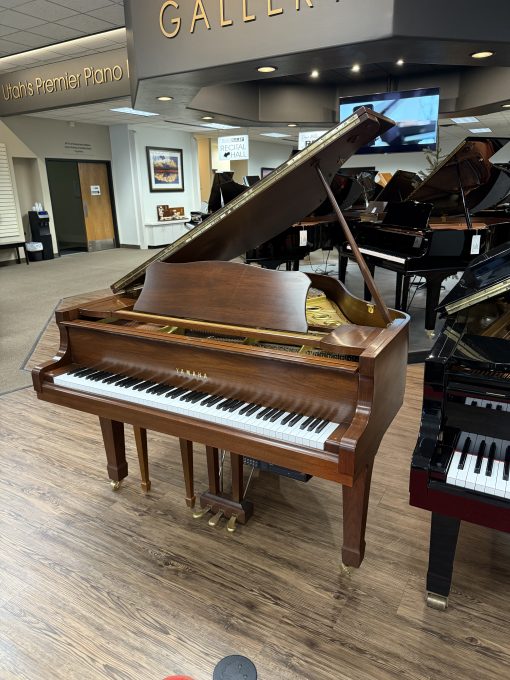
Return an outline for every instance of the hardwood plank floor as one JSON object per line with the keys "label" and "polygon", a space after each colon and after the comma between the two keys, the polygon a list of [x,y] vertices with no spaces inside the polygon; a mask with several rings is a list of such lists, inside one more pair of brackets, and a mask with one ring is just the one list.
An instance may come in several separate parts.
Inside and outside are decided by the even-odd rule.
{"label": "hardwood plank floor", "polygon": [[[385,437],[376,460],[368,520],[366,558],[360,569],[347,574],[340,569],[341,523],[341,493],[339,485],[315,479],[306,484],[257,472],[248,495],[255,503],[255,517],[231,536],[223,525],[213,530],[205,520],[193,520],[184,502],[184,488],[177,440],[149,432],[149,455],[152,490],[147,496],[141,492],[134,438],[128,428],[129,475],[118,493],[110,490],[99,426],[94,417],[38,401],[30,388],[0,398],[1,443],[0,508],[0,679],[5,680],[99,680],[158,680],[172,673],[185,673],[197,680],[211,680],[214,666],[226,654],[244,654],[254,661],[261,680],[377,680],[442,678],[448,680],[506,679],[510,674],[508,634],[510,627],[510,535],[466,524],[461,529],[449,609],[444,614],[425,607],[424,584],[428,553],[429,513],[408,506],[408,481],[410,458],[418,430],[422,393],[422,368],[410,366],[406,403]],[[205,489],[206,469],[203,448],[196,446],[196,487]]]}

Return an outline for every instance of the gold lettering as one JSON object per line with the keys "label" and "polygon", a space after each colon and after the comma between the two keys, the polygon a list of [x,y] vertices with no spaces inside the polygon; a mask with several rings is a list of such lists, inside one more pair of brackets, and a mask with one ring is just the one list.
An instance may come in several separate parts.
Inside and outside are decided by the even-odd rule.
{"label": "gold lettering", "polygon": [[195,6],[192,20],[191,24],[190,33],[193,33],[195,28],[195,23],[199,20],[204,20],[208,30],[211,28],[205,9],[203,5],[203,0],[195,0]]}
{"label": "gold lettering", "polygon": [[88,81],[91,79],[92,75],[92,69],[89,67],[84,67],[84,72],[83,70],[84,76],[86,83],[87,86],[89,83]]}
{"label": "gold lettering", "polygon": [[[295,5],[297,11],[300,11],[301,0],[296,0]],[[305,0],[307,6],[311,8],[315,7],[314,6],[312,0]]]}
{"label": "gold lettering", "polygon": [[256,19],[256,15],[249,15],[248,13],[247,4],[248,0],[243,0],[243,21],[246,22],[252,21]]}
{"label": "gold lettering", "polygon": [[227,26],[229,26],[233,24],[233,20],[229,19],[225,19],[224,12],[224,1],[226,0],[220,0],[220,22],[222,27]]}
{"label": "gold lettering", "polygon": [[170,24],[173,24],[175,26],[174,30],[170,32],[165,29],[164,19],[166,10],[170,7],[177,9],[179,9],[178,1],[177,3],[176,0],[167,0],[162,6],[160,12],[160,28],[164,36],[168,38],[173,38],[179,33],[181,26],[181,21],[180,17],[175,18],[171,19]]}
{"label": "gold lettering", "polygon": [[273,0],[267,0],[267,10],[268,16],[272,16],[276,15],[281,14],[284,12],[283,8],[273,8],[272,5]]}

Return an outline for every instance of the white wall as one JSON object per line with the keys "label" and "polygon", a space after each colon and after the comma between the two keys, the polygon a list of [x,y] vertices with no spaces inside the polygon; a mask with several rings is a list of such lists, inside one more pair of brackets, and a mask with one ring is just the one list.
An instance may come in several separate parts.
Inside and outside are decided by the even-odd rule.
{"label": "white wall", "polygon": [[139,245],[143,235],[143,220],[140,207],[140,193],[138,183],[138,177],[137,158],[135,144],[135,133],[126,125],[116,125],[109,128],[112,153],[112,176],[115,196],[119,239],[121,245]]}
{"label": "white wall", "polygon": [[254,141],[250,140],[250,157],[248,163],[248,174],[260,176],[262,167],[276,168],[291,157],[292,146],[282,144]]}

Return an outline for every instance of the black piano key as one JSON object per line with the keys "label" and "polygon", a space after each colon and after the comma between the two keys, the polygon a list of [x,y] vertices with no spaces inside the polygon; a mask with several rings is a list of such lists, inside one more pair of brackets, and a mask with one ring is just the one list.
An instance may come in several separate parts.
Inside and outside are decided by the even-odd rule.
{"label": "black piano key", "polygon": [[265,416],[266,414],[267,413],[272,410],[271,407],[266,407],[256,415],[257,419],[259,419]]}
{"label": "black piano key", "polygon": [[267,420],[279,410],[275,408],[271,408],[270,410],[266,412],[266,413],[263,417],[264,420]]}
{"label": "black piano key", "polygon": [[76,372],[75,375],[77,377],[86,377],[96,372],[97,372],[98,369],[94,368],[85,368],[80,371]]}
{"label": "black piano key", "polygon": [[486,406],[487,409],[492,409],[492,405],[491,403],[487,403]]}
{"label": "black piano key", "polygon": [[230,401],[230,398],[224,398],[223,396],[223,401],[219,401],[221,402],[217,404],[216,408],[220,409],[221,408],[227,403]]}
{"label": "black piano key", "polygon": [[313,431],[319,425],[322,420],[321,418],[316,418],[308,427],[308,431]]}
{"label": "black piano key", "polygon": [[460,470],[464,469],[464,468],[470,448],[471,444],[471,438],[467,437],[464,443],[461,456],[459,461],[458,468]]}
{"label": "black piano key", "polygon": [[493,442],[490,447],[489,452],[487,465],[486,470],[486,476],[491,476],[492,474],[493,467],[496,451],[496,444],[497,443]]}
{"label": "black piano key", "polygon": [[239,412],[239,415],[247,415],[247,412],[255,406],[254,404],[248,403],[250,404],[246,404]]}
{"label": "black piano key", "polygon": [[246,411],[245,415],[248,416],[254,415],[256,413],[261,409],[263,408],[261,405],[255,404],[247,411]]}
{"label": "black piano key", "polygon": [[281,424],[284,425],[285,425],[298,414],[294,413],[296,412],[291,412],[282,420]]}
{"label": "black piano key", "polygon": [[277,412],[272,415],[270,419],[270,422],[275,422],[286,412],[283,410],[277,410]]}
{"label": "black piano key", "polygon": [[510,471],[510,444],[506,449],[504,465],[503,478],[505,481],[509,481]]}
{"label": "black piano key", "polygon": [[68,371],[67,372],[68,375],[74,375],[79,372],[83,370],[85,370],[83,366],[78,366]]}
{"label": "black piano key", "polygon": [[90,380],[97,382],[102,380],[110,375],[107,371],[101,371],[97,373],[88,377]]}
{"label": "black piano key", "polygon": [[485,440],[483,440],[480,445],[476,461],[474,470],[474,474],[479,474],[481,470],[481,466],[483,461],[486,444]]}
{"label": "black piano key", "polygon": [[238,410],[245,402],[241,400],[236,400],[236,402],[230,406],[228,410],[232,413]]}
{"label": "black piano key", "polygon": [[498,411],[502,411],[503,407],[502,408],[502,404],[498,404],[496,407],[497,412]]}
{"label": "black piano key", "polygon": [[304,429],[308,427],[315,419],[314,417],[309,417],[300,425],[300,429]]}
{"label": "black piano key", "polygon": [[135,383],[135,385],[134,390],[138,391],[142,391],[142,390],[146,391],[147,389],[158,385],[159,384],[149,380],[143,381],[142,379],[138,379],[138,384]]}
{"label": "black piano key", "polygon": [[298,423],[304,416],[301,414],[296,414],[296,416],[287,424],[291,427],[292,427]]}
{"label": "black piano key", "polygon": [[166,394],[165,397],[166,398],[176,399],[186,392],[186,388],[177,388],[177,389]]}
{"label": "black piano key", "polygon": [[324,420],[322,424],[317,427],[316,432],[318,433],[322,431],[329,423],[329,421],[328,420]]}
{"label": "black piano key", "polygon": [[130,382],[134,379],[133,378],[128,376],[129,377],[123,377],[114,383],[116,386],[120,386],[122,387],[125,383]]}
{"label": "black piano key", "polygon": [[112,376],[104,379],[102,382],[105,384],[111,384],[117,382],[121,377],[120,375],[116,374],[112,374]]}
{"label": "black piano key", "polygon": [[235,400],[233,398],[229,398],[218,404],[217,408],[221,410],[228,410],[228,409],[232,404]]}
{"label": "black piano key", "polygon": [[223,398],[222,396],[214,395],[210,395],[210,396],[202,401],[201,404],[207,406],[212,406],[222,399]]}

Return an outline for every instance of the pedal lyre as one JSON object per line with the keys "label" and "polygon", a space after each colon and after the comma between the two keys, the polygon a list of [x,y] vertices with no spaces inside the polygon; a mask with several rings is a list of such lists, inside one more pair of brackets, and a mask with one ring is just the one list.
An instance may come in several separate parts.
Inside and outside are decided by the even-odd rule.
{"label": "pedal lyre", "polygon": [[210,505],[206,505],[206,506],[197,509],[193,511],[193,518],[196,519],[200,519],[210,512],[212,509]]}

